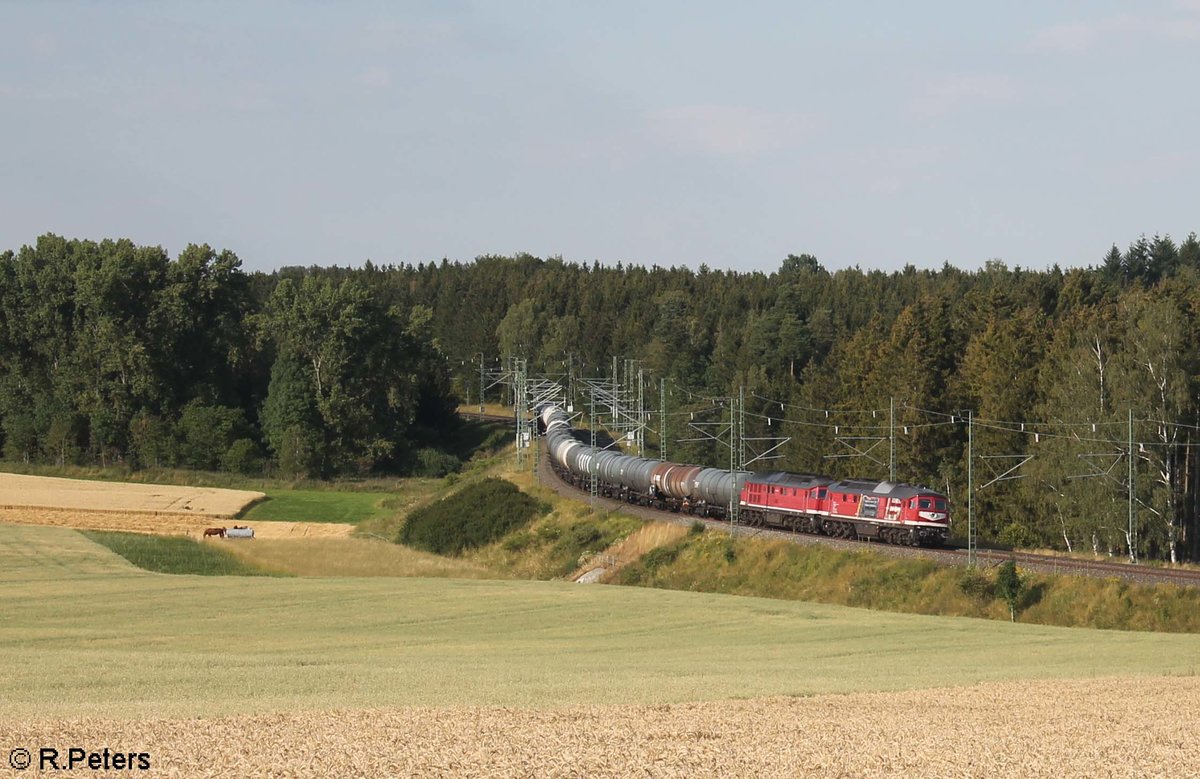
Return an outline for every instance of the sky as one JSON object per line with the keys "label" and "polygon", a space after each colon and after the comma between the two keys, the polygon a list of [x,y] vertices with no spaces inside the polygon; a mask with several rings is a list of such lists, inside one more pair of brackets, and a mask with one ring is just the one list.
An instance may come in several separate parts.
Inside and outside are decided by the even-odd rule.
{"label": "sky", "polygon": [[233,250],[251,271],[310,264],[413,263],[522,252],[572,261],[773,271],[788,254],[812,253],[828,268],[979,267],[992,258],[1026,268],[1097,265],[1111,246],[1162,233],[1180,240],[1200,225],[1200,0],[1129,2],[570,2],[89,2],[0,0],[0,249],[17,249],[47,232],[78,238],[124,237],[177,253],[190,242]]}

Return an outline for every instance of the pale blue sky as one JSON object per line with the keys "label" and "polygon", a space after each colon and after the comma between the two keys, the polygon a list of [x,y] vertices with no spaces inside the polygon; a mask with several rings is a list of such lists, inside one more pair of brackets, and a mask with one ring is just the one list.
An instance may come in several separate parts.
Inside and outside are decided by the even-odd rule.
{"label": "pale blue sky", "polygon": [[688,2],[244,2],[5,2],[0,5],[0,249],[18,247],[49,231],[80,238],[124,237],[177,252],[190,241],[234,250],[252,270],[284,265],[413,262],[521,252],[571,260],[772,270],[789,253],[813,252],[827,267],[978,266],[991,257],[1027,267],[1097,264],[1109,245],[1160,232],[1181,239],[1200,224],[1200,0],[1153,2],[906,3]]}

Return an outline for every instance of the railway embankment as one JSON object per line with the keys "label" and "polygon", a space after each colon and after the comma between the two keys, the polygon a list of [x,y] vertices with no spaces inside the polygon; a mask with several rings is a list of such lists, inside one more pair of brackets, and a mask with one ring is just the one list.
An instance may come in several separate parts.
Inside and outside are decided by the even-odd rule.
{"label": "railway embankment", "polygon": [[1011,611],[997,580],[998,560],[985,560],[978,568],[968,568],[949,551],[948,560],[917,554],[920,550],[749,528],[730,530],[727,524],[707,522],[598,498],[594,500],[558,479],[543,456],[537,473],[540,487],[584,511],[627,514],[648,521],[700,528],[648,549],[632,561],[624,560],[596,576],[596,582],[807,601],[908,613],[1011,620],[1046,625],[1165,632],[1200,632],[1200,588],[1167,583],[1141,582],[1095,570],[1086,575],[1062,564],[1061,572],[1016,558],[1020,586]]}

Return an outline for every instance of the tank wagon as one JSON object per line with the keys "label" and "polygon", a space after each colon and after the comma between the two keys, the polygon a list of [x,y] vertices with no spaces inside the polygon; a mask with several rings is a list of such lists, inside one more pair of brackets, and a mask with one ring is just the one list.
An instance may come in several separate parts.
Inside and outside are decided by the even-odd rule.
{"label": "tank wagon", "polygon": [[951,520],[947,496],[924,487],[883,481],[839,480],[819,475],[782,472],[746,473],[630,456],[618,451],[593,447],[575,438],[566,413],[558,406],[548,405],[539,409],[539,421],[544,432],[551,461],[561,478],[577,487],[588,488],[594,475],[600,495],[658,509],[724,519],[733,501],[737,499],[739,519],[748,525],[781,528],[845,538],[872,538],[896,544],[939,546],[948,538]]}

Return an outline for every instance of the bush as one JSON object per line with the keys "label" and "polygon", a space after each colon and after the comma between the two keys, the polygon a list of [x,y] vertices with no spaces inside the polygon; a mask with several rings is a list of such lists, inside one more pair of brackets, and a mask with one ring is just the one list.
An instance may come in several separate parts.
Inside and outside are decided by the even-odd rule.
{"label": "bush", "polygon": [[569,526],[565,531],[560,533],[554,546],[554,555],[556,559],[567,561],[574,561],[585,552],[595,552],[607,546],[603,532],[594,522],[585,521]]}
{"label": "bush", "polygon": [[486,545],[527,524],[534,518],[549,511],[549,507],[525,494],[509,482],[493,478],[489,478],[463,488],[458,492],[435,503],[416,509],[408,518],[396,539],[400,543],[439,554],[457,555],[466,550]]}
{"label": "bush", "polygon": [[962,573],[958,583],[959,589],[965,594],[979,601],[987,601],[995,597],[993,583],[981,572],[975,568],[967,568]]}
{"label": "bush", "polygon": [[574,546],[582,550],[587,548],[602,538],[602,534],[599,528],[592,524],[588,523],[583,523],[572,526],[568,532],[567,537],[568,541]]}
{"label": "bush", "polygon": [[519,552],[524,550],[535,543],[536,539],[534,535],[527,531],[519,531],[509,535],[502,543],[502,548],[507,551],[512,552]]}
{"label": "bush", "polygon": [[647,572],[653,572],[659,568],[673,563],[678,557],[680,550],[679,546],[672,545],[653,548],[641,557],[641,563]]}
{"label": "bush", "polygon": [[705,523],[699,520],[695,520],[689,528],[689,535],[693,536],[702,535],[706,529]]}
{"label": "bush", "polygon": [[432,448],[419,449],[416,455],[417,463],[414,475],[432,478],[439,478],[460,470],[462,463],[458,458],[451,454]]}

